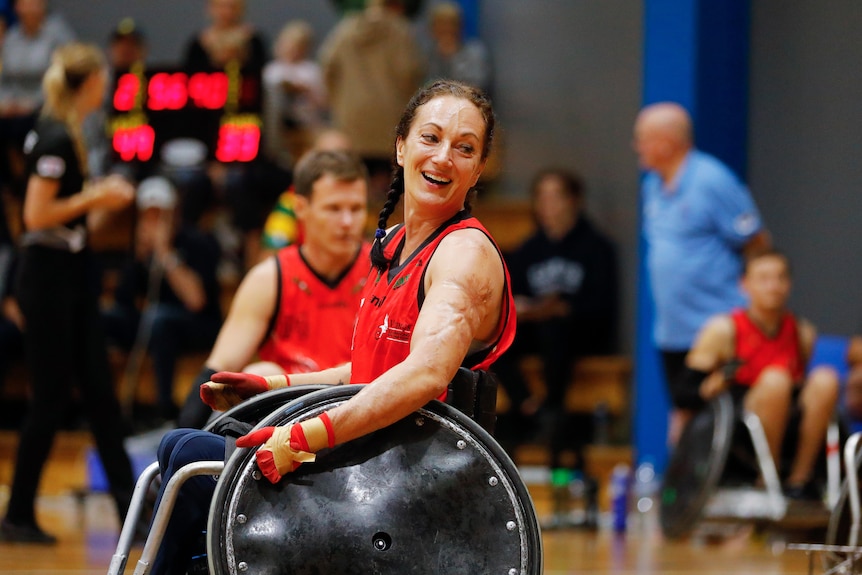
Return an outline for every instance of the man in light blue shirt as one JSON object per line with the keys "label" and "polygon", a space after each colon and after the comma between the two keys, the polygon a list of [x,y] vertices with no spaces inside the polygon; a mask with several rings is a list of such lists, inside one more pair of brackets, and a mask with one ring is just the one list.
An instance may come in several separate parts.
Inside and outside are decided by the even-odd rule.
{"label": "man in light blue shirt", "polygon": [[694,149],[690,116],[683,107],[674,103],[664,102],[645,107],[638,116],[634,131],[634,145],[642,168],[648,171],[642,186],[643,223],[647,246],[647,265],[655,306],[654,340],[660,351],[674,409],[669,432],[672,444],[693,410],[702,405],[696,387],[684,385],[684,358],[701,326],[714,314],[726,312],[745,303],[739,284],[744,253],[767,248],[770,243],[756,206],[747,188],[727,167],[714,157]]}

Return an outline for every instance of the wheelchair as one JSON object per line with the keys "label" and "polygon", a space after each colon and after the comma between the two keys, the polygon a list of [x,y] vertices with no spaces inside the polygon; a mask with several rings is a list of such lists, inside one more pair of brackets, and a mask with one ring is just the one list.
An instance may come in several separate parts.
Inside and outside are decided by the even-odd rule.
{"label": "wheelchair", "polygon": [[[535,575],[542,573],[542,546],[537,517],[530,494],[509,457],[473,416],[482,421],[475,379],[471,385],[450,385],[450,395],[464,411],[435,400],[400,421],[368,435],[318,453],[317,461],[304,465],[275,485],[263,478],[253,457],[257,449],[239,449],[227,440],[225,461],[196,462],[183,467],[168,483],[134,574],[143,575],[149,573],[181,484],[191,476],[207,474],[220,476],[210,508],[206,537],[207,559],[209,573],[239,575],[246,572],[295,575],[319,573],[377,573],[381,574],[475,572]],[[253,423],[256,428],[295,423],[342,404],[359,391],[360,385],[342,386],[297,386],[262,394],[221,415],[207,427],[212,430],[231,420]],[[156,462],[141,474],[108,574],[124,574],[136,523],[149,485],[159,472]]]}
{"label": "wheelchair", "polygon": [[[773,460],[759,417],[736,406],[731,394],[726,392],[713,399],[706,407],[693,416],[684,430],[668,465],[660,494],[660,524],[664,535],[672,540],[688,536],[701,521],[720,522],[749,522],[789,529],[814,529],[826,527],[831,511],[838,499],[840,483],[839,427],[833,420],[827,432],[827,446],[821,456],[825,461],[817,469],[825,468],[827,502],[791,500],[783,495],[778,463]],[[791,416],[783,453],[792,457],[792,453],[787,453],[789,445],[793,446],[798,424]],[[764,486],[755,486],[760,477]]]}
{"label": "wheelchair", "polygon": [[828,522],[824,544],[790,544],[789,549],[805,551],[809,557],[809,575],[815,572],[815,555],[820,554],[824,575],[840,574],[845,575],[862,574],[862,544],[859,539],[862,532],[862,510],[859,505],[862,495],[860,491],[859,472],[862,465],[862,432],[857,432],[850,436],[845,443],[843,451],[843,462],[846,476]]}

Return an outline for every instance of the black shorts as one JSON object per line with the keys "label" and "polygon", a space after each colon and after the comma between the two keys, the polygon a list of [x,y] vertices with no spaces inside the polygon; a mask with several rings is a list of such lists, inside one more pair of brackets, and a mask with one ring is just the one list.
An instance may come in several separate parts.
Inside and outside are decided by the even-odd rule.
{"label": "black shorts", "polygon": [[[744,399],[751,386],[743,385],[732,383],[729,388],[729,391],[736,407],[741,410],[744,406]],[[797,410],[798,401],[801,393],[802,384],[796,383],[793,389],[791,399],[791,411]]]}
{"label": "black shorts", "polygon": [[705,405],[699,393],[699,388],[691,389],[681,384],[683,375],[685,371],[685,359],[689,350],[672,351],[660,350],[667,389],[673,408],[693,410],[699,409]]}

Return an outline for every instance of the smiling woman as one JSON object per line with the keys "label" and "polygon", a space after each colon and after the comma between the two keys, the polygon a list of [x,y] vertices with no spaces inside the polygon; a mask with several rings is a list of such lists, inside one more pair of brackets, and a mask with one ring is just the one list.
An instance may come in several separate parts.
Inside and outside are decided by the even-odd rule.
{"label": "smiling woman", "polygon": [[[395,157],[396,170],[388,197],[379,217],[372,268],[360,294],[360,306],[355,320],[350,363],[312,373],[293,373],[275,378],[229,373],[216,374],[201,387],[201,398],[214,409],[224,409],[243,398],[275,388],[305,384],[362,384],[360,391],[345,401],[309,419],[282,426],[260,428],[237,440],[237,447],[259,447],[254,456],[262,475],[275,484],[306,461],[313,461],[316,453],[387,427],[418,410],[435,398],[445,399],[449,385],[460,367],[483,372],[509,347],[514,337],[515,315],[508,274],[500,252],[484,227],[470,213],[468,198],[482,171],[493,140],[494,116],[489,100],[477,89],[458,83],[440,80],[417,93],[409,103],[396,128]],[[213,435],[184,429],[167,435],[160,448],[159,462],[195,460],[198,455],[190,440],[212,441]],[[404,195],[404,223],[386,231],[386,221]],[[208,496],[197,497],[184,486],[177,501],[208,502]],[[219,458],[223,452],[224,439],[213,441]],[[153,574],[162,573],[159,560]]]}

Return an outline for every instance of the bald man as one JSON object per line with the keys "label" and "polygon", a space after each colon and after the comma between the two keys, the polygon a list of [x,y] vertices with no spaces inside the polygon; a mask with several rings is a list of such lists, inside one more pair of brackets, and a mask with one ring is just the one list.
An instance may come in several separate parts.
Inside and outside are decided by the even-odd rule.
{"label": "bald man", "polygon": [[634,146],[641,168],[648,171],[642,183],[643,227],[648,246],[647,265],[655,306],[654,340],[660,352],[673,406],[669,434],[670,443],[674,444],[682,427],[693,411],[703,405],[696,386],[677,385],[685,365],[685,357],[692,345],[699,328],[712,316],[746,304],[739,285],[744,254],[757,252],[769,247],[770,241],[749,191],[730,170],[716,158],[694,148],[692,123],[688,112],[677,103],[663,102],[645,107],[638,115],[634,128]]}

